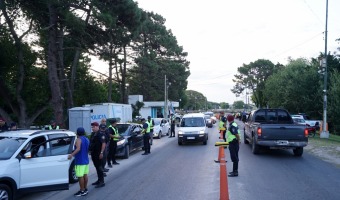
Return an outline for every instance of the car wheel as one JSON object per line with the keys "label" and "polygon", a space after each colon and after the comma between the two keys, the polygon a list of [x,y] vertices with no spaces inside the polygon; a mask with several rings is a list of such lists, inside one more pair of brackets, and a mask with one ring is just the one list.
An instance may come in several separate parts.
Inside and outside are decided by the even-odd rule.
{"label": "car wheel", "polygon": [[183,143],[180,141],[178,141],[178,145],[182,145]]}
{"label": "car wheel", "polygon": [[0,199],[3,200],[1,199],[12,200],[13,198],[11,188],[4,184],[0,184]]}
{"label": "car wheel", "polygon": [[303,153],[303,147],[298,147],[300,148],[293,149],[294,156],[301,157]]}
{"label": "car wheel", "polygon": [[256,144],[255,140],[255,136],[253,136],[252,140],[253,138],[252,143],[252,150],[253,154],[258,154],[259,152],[259,147],[260,149],[259,145]]}
{"label": "car wheel", "polygon": [[69,183],[74,183],[78,182],[78,177],[76,176],[75,167],[75,162],[73,161],[70,166],[69,171]]}
{"label": "car wheel", "polygon": [[129,145],[126,145],[125,148],[124,152],[124,156],[122,156],[126,159],[130,158],[129,157],[130,151]]}
{"label": "car wheel", "polygon": [[249,140],[248,142],[245,132],[245,129],[244,132],[244,144],[249,144]]}
{"label": "car wheel", "polygon": [[158,139],[161,139],[162,137],[162,132],[160,130],[158,134]]}
{"label": "car wheel", "polygon": [[203,140],[203,145],[207,145],[207,140],[205,140],[204,142]]}

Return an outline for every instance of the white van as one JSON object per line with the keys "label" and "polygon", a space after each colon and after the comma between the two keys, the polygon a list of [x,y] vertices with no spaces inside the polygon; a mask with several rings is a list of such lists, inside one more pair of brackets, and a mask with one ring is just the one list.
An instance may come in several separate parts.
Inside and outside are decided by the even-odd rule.
{"label": "white van", "polygon": [[192,113],[190,114],[186,114],[182,117],[179,128],[178,133],[178,145],[181,145],[185,142],[201,142],[205,145],[207,144],[208,136],[208,128],[207,128],[205,119],[204,114],[200,113]]}

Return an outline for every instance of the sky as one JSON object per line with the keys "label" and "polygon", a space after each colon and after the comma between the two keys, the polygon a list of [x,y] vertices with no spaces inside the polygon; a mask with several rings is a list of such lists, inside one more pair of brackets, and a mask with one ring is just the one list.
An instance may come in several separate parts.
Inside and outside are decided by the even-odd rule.
{"label": "sky", "polygon": [[[324,34],[326,22],[326,0],[203,0],[136,0],[140,8],[160,14],[166,19],[166,27],[171,30],[176,37],[179,45],[183,47],[188,54],[187,60],[190,61],[190,70],[191,74],[188,79],[188,89],[198,91],[208,98],[208,101],[232,103],[239,100],[245,100],[245,95],[236,96],[230,91],[235,84],[232,80],[237,72],[237,68],[260,59],[267,59],[275,63],[287,64],[289,56],[294,59],[303,57],[308,59],[316,57],[325,51],[325,45]],[[334,52],[340,44],[334,40],[340,37],[340,0],[328,0],[328,22],[327,51]]]}
{"label": "sky", "polygon": [[[166,19],[166,27],[171,30],[176,37],[179,45],[183,47],[185,52],[189,52],[186,60],[190,61],[190,74],[187,89],[198,91],[207,97],[208,101],[217,102],[226,102],[230,104],[238,100],[246,100],[244,94],[238,97],[230,91],[235,84],[232,80],[237,72],[237,68],[260,59],[267,59],[275,63],[287,64],[288,58],[294,59],[303,57],[309,59],[317,56],[325,51],[325,44],[324,35],[326,20],[326,0],[204,0],[135,0],[142,9],[160,14]],[[327,50],[334,53],[340,45],[335,39],[340,38],[340,0],[329,0],[328,7],[328,35]]]}

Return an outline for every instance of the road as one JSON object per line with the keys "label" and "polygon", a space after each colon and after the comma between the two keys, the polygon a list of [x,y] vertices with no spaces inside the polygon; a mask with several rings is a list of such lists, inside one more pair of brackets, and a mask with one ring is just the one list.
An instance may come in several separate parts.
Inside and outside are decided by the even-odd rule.
{"label": "road", "polygon": [[[189,144],[178,147],[177,138],[164,137],[160,139],[154,139],[150,155],[145,156],[139,151],[131,155],[129,159],[119,160],[120,165],[113,167],[107,174],[105,187],[96,189],[90,184],[96,180],[95,170],[92,164],[90,168],[89,194],[84,197],[76,197],[72,196],[80,189],[78,184],[71,184],[69,190],[52,192],[37,193],[24,196],[20,200],[51,200],[74,199],[78,198],[87,199],[146,200],[192,200],[214,200],[219,199],[220,192],[219,185],[219,165],[212,161],[217,158],[218,149],[213,145],[218,139],[217,123],[209,132],[209,140],[207,145],[197,144]],[[294,157],[291,151],[285,150],[273,150],[263,152],[259,155],[252,155],[250,146],[242,143],[240,149],[239,177],[228,178],[228,182],[230,199],[245,200],[259,199],[263,200],[319,199],[331,200],[340,199],[340,169],[305,152],[301,158]],[[226,148],[227,166],[227,172],[232,169],[228,151]],[[237,121],[242,131],[243,129],[242,122]]]}

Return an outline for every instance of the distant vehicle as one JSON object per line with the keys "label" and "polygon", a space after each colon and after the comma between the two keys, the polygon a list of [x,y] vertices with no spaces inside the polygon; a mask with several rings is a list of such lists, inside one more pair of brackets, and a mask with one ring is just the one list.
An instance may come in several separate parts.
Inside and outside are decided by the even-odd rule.
{"label": "distant vehicle", "polygon": [[304,114],[305,113],[300,113],[297,115],[293,115],[290,117],[295,118],[304,119],[306,123],[307,124],[313,127],[318,126],[316,125],[320,124],[320,121],[318,120],[311,120],[309,116]]}
{"label": "distant vehicle", "polygon": [[157,137],[159,140],[163,136],[169,135],[170,131],[170,124],[166,119],[162,118],[152,118],[152,119],[154,122],[155,123],[153,133],[153,137]]}
{"label": "distant vehicle", "polygon": [[210,115],[204,115],[206,121],[206,125],[208,128],[212,128],[213,127],[213,123]]}
{"label": "distant vehicle", "polygon": [[143,140],[142,127],[140,124],[130,123],[118,123],[116,127],[117,127],[118,131],[122,138],[117,142],[117,149],[116,156],[122,157],[127,159],[128,158],[129,158],[131,152],[136,151],[143,148],[144,146]]}
{"label": "distant vehicle", "polygon": [[208,131],[205,120],[204,115],[205,114],[199,113],[193,113],[189,114],[185,114],[181,120],[178,132],[178,145],[182,145],[185,142],[203,142],[203,146],[207,144],[208,136]]}
{"label": "distant vehicle", "polygon": [[76,138],[76,134],[73,132],[65,130],[19,130],[0,133],[0,199],[15,199],[24,193],[29,192],[60,190],[69,190],[69,183],[73,183],[78,181],[78,179],[75,175],[74,166],[74,159],[68,160],[67,157],[72,151],[74,147]]}
{"label": "distant vehicle", "polygon": [[252,112],[248,118],[245,122],[244,131],[244,144],[252,143],[252,151],[254,154],[258,154],[261,147],[266,147],[274,149],[293,149],[294,156],[301,156],[303,153],[303,147],[307,146],[308,142],[308,130],[305,125],[294,124],[293,119],[287,111],[283,109],[259,109]]}

